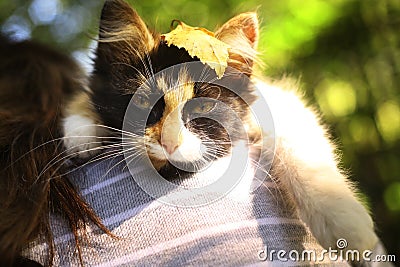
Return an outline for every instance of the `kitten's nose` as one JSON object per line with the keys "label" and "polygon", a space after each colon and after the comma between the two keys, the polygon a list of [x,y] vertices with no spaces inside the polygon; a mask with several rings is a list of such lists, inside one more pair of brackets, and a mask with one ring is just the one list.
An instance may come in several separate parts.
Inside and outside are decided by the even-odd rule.
{"label": "kitten's nose", "polygon": [[177,144],[169,143],[163,143],[162,146],[167,153],[171,155],[172,154],[175,152],[178,147],[178,145]]}

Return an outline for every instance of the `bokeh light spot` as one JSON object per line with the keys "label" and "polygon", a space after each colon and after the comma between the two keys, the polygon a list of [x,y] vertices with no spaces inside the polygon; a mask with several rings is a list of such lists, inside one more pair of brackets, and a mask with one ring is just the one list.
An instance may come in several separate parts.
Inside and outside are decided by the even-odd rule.
{"label": "bokeh light spot", "polygon": [[58,13],[62,12],[62,8],[60,2],[57,0],[47,1],[49,0],[34,0],[31,4],[28,10],[30,17],[32,20],[36,25],[45,24],[49,24],[54,21]]}
{"label": "bokeh light spot", "polygon": [[28,21],[24,18],[16,15],[12,15],[14,16],[9,17],[4,24],[3,24],[1,29],[3,33],[13,40],[16,41],[21,41],[26,40],[31,38],[31,34],[32,30],[30,25]]}
{"label": "bokeh light spot", "polygon": [[376,114],[377,126],[384,140],[388,143],[392,143],[396,141],[400,138],[400,108],[397,102],[392,101],[388,101],[378,106]]}
{"label": "bokeh light spot", "polygon": [[356,97],[356,93],[354,89],[351,84],[344,81],[333,81],[327,80],[320,85],[316,94],[317,99],[321,107],[326,114],[336,117],[342,117],[350,114],[354,112],[356,108],[357,104]]}

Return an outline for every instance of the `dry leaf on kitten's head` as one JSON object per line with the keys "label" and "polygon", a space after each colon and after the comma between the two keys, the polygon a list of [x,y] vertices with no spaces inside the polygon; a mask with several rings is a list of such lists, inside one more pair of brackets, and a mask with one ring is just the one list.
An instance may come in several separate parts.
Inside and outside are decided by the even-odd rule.
{"label": "dry leaf on kitten's head", "polygon": [[197,57],[203,63],[208,65],[214,70],[220,79],[224,74],[229,56],[228,50],[230,46],[214,37],[214,33],[209,31],[206,29],[198,27],[191,27],[178,20],[179,24],[175,29],[168,33],[161,36],[162,40],[166,42],[168,46],[173,45],[179,48],[185,48],[191,57]]}

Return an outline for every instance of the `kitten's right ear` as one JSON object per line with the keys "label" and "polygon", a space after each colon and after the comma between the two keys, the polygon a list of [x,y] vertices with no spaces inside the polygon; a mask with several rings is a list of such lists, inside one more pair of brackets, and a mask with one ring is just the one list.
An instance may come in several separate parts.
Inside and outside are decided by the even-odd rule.
{"label": "kitten's right ear", "polygon": [[128,5],[125,1],[119,0],[106,0],[102,10],[101,15],[99,34],[99,42],[97,50],[97,58],[107,63],[122,62],[128,63],[134,56],[141,57],[153,48],[154,44],[154,40],[152,35],[143,21],[135,10]]}
{"label": "kitten's right ear", "polygon": [[259,35],[259,24],[257,14],[253,12],[247,12],[238,15],[232,18],[216,31],[215,36],[220,40],[230,45],[231,47],[229,56],[228,65],[248,75],[251,75],[254,61],[257,59],[257,51],[256,51]]}

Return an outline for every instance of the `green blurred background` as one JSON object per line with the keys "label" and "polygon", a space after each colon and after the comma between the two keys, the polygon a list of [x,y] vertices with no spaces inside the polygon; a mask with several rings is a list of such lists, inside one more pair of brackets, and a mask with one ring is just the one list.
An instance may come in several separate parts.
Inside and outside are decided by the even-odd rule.
{"label": "green blurred background", "polygon": [[[344,168],[351,170],[351,179],[359,185],[363,197],[370,207],[377,225],[378,232],[389,252],[400,259],[400,0],[394,0],[257,0],[242,1],[230,0],[205,0],[201,1],[187,0],[154,0],[140,1],[130,0],[132,4],[150,27],[161,32],[168,32],[171,19],[179,19],[190,25],[205,27],[212,30],[234,15],[244,11],[258,11],[262,27],[259,49],[262,53],[261,57],[265,63],[265,74],[273,78],[289,76],[299,80],[308,100],[322,111],[324,119],[341,150]],[[80,61],[88,63],[87,50],[96,34],[99,15],[103,1],[91,0],[0,0],[0,13],[1,31],[18,40],[32,38],[49,44],[71,54]]]}

